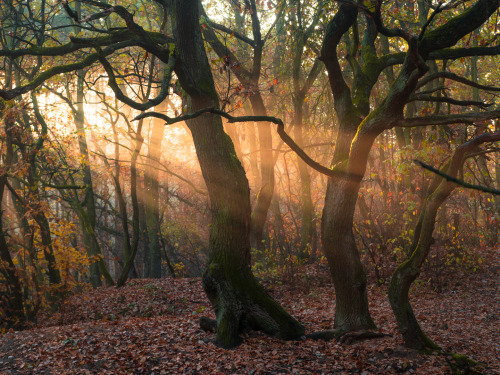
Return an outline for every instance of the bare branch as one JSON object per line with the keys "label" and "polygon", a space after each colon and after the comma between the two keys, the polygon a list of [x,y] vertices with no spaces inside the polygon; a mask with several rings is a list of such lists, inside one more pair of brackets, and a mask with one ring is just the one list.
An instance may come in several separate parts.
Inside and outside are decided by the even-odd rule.
{"label": "bare branch", "polygon": [[500,91],[500,87],[488,86],[479,84],[454,73],[443,71],[445,72],[440,72],[423,77],[419,82],[417,86],[417,89],[424,86],[428,83],[436,79],[440,78],[444,78],[448,79],[476,88],[487,91]]}
{"label": "bare branch", "polygon": [[245,36],[223,25],[217,23],[209,19],[205,16],[206,19],[209,26],[213,28],[226,33],[232,35],[238,39],[248,44],[253,47],[255,47],[255,43],[252,39]]}
{"label": "bare branch", "polygon": [[486,103],[481,101],[465,100],[459,100],[447,97],[438,97],[429,95],[419,94],[416,95],[412,96],[408,99],[408,102],[417,101],[425,101],[434,102],[447,103],[455,105],[464,106],[476,106],[482,108],[487,108],[495,103]]}
{"label": "bare branch", "polygon": [[423,168],[428,170],[444,178],[448,181],[453,182],[457,184],[466,188],[480,191],[493,194],[494,195],[500,195],[500,190],[490,188],[485,186],[472,184],[468,183],[464,181],[451,176],[431,166],[420,161],[415,159],[414,162]]}
{"label": "bare branch", "polygon": [[403,119],[400,122],[397,126],[400,127],[414,127],[434,125],[442,125],[460,123],[471,123],[485,121],[500,118],[500,109],[495,111],[481,112],[475,112],[451,115],[440,115],[419,117],[415,117]]}
{"label": "bare branch", "polygon": [[26,93],[36,88],[55,75],[67,73],[87,67],[98,61],[100,56],[107,56],[120,49],[132,46],[137,44],[136,41],[131,40],[113,44],[115,45],[104,48],[100,53],[94,53],[89,55],[81,61],[64,65],[55,66],[41,73],[29,83],[9,90],[0,90],[0,97],[6,100],[10,100],[18,96]]}
{"label": "bare branch", "polygon": [[214,108],[205,108],[193,113],[173,118],[169,117],[164,114],[156,112],[147,112],[139,115],[134,118],[133,121],[140,120],[147,117],[155,117],[164,120],[168,125],[196,118],[206,113],[212,113],[223,117],[227,119],[229,123],[244,122],[260,122],[260,121],[273,123],[277,125],[277,132],[281,139],[308,165],[315,170],[329,177],[339,177],[348,178],[352,180],[360,181],[363,177],[349,173],[333,170],[318,163],[308,156],[301,147],[297,145],[293,139],[286,133],[284,125],[281,119],[271,116],[232,116],[225,112]]}
{"label": "bare branch", "polygon": [[158,96],[143,103],[137,103],[122,92],[117,82],[112,66],[104,56],[99,55],[99,60],[106,71],[108,75],[108,84],[115,94],[116,98],[122,102],[135,109],[142,111],[147,110],[159,104],[168,96],[173,67],[175,64],[175,58],[173,53],[170,54],[169,63],[165,65],[164,77],[162,83],[160,92]]}

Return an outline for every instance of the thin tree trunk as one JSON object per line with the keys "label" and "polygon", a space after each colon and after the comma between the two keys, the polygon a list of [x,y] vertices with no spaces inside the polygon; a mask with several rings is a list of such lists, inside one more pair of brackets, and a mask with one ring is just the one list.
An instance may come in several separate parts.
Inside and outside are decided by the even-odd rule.
{"label": "thin tree trunk", "polygon": [[[419,235],[413,240],[411,256],[397,268],[391,280],[389,288],[389,299],[398,324],[399,330],[403,336],[406,345],[411,348],[419,350],[439,350],[439,346],[426,336],[420,327],[411,307],[408,294],[413,281],[418,277],[423,263],[426,259],[433,241],[432,235],[434,230],[438,209],[453,191],[457,185],[436,175],[430,189],[419,219],[416,231]],[[500,132],[483,134],[465,143],[456,149],[450,161],[444,168],[445,173],[453,177],[457,177],[459,172],[462,168],[467,155],[483,143],[498,141],[500,137]]]}
{"label": "thin tree trunk", "polygon": [[[22,328],[26,319],[23,306],[23,299],[21,283],[16,272],[16,268],[10,253],[3,226],[3,209],[2,205],[4,196],[5,187],[8,180],[8,173],[12,163],[14,153],[12,148],[11,131],[10,129],[12,125],[7,119],[4,124],[6,137],[5,145],[6,151],[0,175],[0,257],[1,261],[0,265],[0,269],[5,278],[5,285],[7,289],[6,297],[6,301],[0,301],[8,304],[6,313],[9,325],[15,328]],[[0,101],[0,112],[2,115],[5,110],[5,105],[3,101]]]}
{"label": "thin tree trunk", "polygon": [[[161,249],[160,238],[161,234],[160,223],[159,194],[160,194],[159,183],[159,164],[161,156],[161,145],[163,138],[165,124],[160,119],[154,118],[153,125],[150,137],[148,156],[148,164],[145,171],[145,203],[150,251],[150,262],[149,266],[150,272],[150,276],[154,278],[161,278]],[[166,110],[166,105],[161,104],[157,110]]]}

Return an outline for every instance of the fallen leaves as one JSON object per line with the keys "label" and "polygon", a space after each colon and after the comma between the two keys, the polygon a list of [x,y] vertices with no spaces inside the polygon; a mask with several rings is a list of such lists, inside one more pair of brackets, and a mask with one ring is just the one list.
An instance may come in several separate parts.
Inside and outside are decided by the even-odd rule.
{"label": "fallen leaves", "polygon": [[[163,279],[159,280],[133,280],[123,288],[102,288],[73,297],[64,308],[64,316],[47,316],[43,318],[43,326],[20,332],[9,332],[0,337],[0,373],[5,374],[115,374],[119,373],[150,374],[313,374],[351,373],[368,374],[379,373],[434,374],[451,373],[444,357],[419,354],[404,347],[383,288],[374,285],[369,289],[370,310],[381,331],[393,335],[381,339],[358,342],[351,345],[313,340],[295,341],[282,341],[257,332],[247,333],[242,345],[234,350],[221,349],[213,343],[215,335],[199,329],[199,319],[201,315],[213,317],[210,305],[203,292],[200,279]],[[466,355],[489,366],[485,372],[493,374],[500,371],[498,348],[500,337],[497,327],[500,314],[497,302],[498,288],[495,264],[481,272],[464,277],[459,286],[437,293],[422,287],[411,298],[423,329],[446,350]],[[297,284],[272,285],[272,295],[305,325],[307,333],[332,328],[334,312],[334,292],[331,284],[311,282],[308,286]]]}

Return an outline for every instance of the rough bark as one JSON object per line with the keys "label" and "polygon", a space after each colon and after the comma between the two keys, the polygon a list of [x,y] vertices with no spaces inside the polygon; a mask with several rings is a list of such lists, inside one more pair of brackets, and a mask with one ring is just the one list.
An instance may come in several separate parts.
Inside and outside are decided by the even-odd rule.
{"label": "rough bark", "polygon": [[[359,330],[374,329],[375,325],[369,313],[366,286],[366,277],[354,239],[353,228],[353,218],[359,186],[359,182],[348,178],[336,177],[328,180],[321,226],[322,239],[324,251],[328,261],[336,294],[336,307],[334,328],[343,333]],[[322,57],[329,75],[330,84],[334,98],[334,105],[340,122],[337,134],[336,142],[332,164],[340,171],[347,171],[351,144],[361,121],[361,115],[359,109],[353,103],[350,90],[342,77],[342,73],[338,61],[336,49],[341,38],[354,23],[357,17],[357,8],[342,3],[338,12],[328,26],[322,48]]]}
{"label": "rough bark", "polygon": [[[250,210],[249,187],[243,168],[235,153],[234,147],[228,135],[224,133],[221,118],[212,114],[206,114],[187,122],[192,135],[204,179],[209,193],[212,215],[212,222],[210,227],[209,260],[203,276],[203,286],[215,311],[217,320],[217,342],[224,347],[233,347],[239,344],[240,340],[239,334],[250,328],[262,330],[267,333],[285,339],[294,339],[303,335],[304,328],[271,298],[253,276],[250,267]],[[183,87],[188,94],[188,107],[191,112],[213,106],[218,107],[218,100],[205,51],[198,22],[198,0],[172,0],[174,19],[174,35],[176,39],[181,63],[176,66],[176,71]]]}

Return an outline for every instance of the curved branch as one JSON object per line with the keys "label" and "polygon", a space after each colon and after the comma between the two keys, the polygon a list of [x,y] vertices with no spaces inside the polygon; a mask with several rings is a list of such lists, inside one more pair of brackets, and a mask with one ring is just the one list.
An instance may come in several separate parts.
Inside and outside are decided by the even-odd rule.
{"label": "curved branch", "polygon": [[99,60],[100,56],[107,56],[120,49],[132,46],[137,45],[137,42],[133,40],[129,40],[123,42],[117,43],[104,49],[99,53],[94,53],[89,55],[81,61],[79,62],[56,66],[46,70],[40,74],[30,82],[24,85],[16,87],[17,88],[6,90],[0,90],[0,97],[6,100],[10,100],[18,96],[28,92],[36,88],[55,75],[67,73],[87,67]]}
{"label": "curved branch", "polygon": [[348,113],[355,112],[350,90],[343,76],[337,53],[337,48],[343,35],[345,34],[357,19],[358,11],[356,4],[349,2],[341,2],[339,9],[328,25],[322,45],[319,59],[323,61],[328,72],[330,85],[331,87],[335,106],[338,107],[338,112],[347,118]]}
{"label": "curved branch", "polygon": [[470,123],[491,120],[500,118],[500,109],[495,111],[466,113],[453,115],[442,115],[418,117],[407,118],[400,121],[400,123],[396,126],[401,127],[414,127],[434,125],[442,125],[460,123]]}
{"label": "curved branch", "polygon": [[362,179],[362,176],[355,175],[345,172],[337,171],[326,167],[315,161],[305,153],[303,149],[295,143],[295,141],[286,133],[284,125],[281,119],[271,116],[232,116],[225,112],[214,108],[205,108],[193,113],[173,118],[171,118],[164,114],[156,112],[149,112],[141,114],[135,117],[132,121],[140,120],[147,117],[154,117],[164,120],[168,125],[196,118],[206,113],[212,113],[223,117],[227,119],[229,123],[244,122],[260,122],[260,121],[273,123],[277,125],[277,132],[281,139],[308,165],[315,170],[329,177],[340,177],[347,178],[358,181]]}
{"label": "curved branch", "polygon": [[425,101],[434,102],[447,103],[455,105],[464,106],[476,106],[482,108],[486,108],[494,104],[492,103],[486,103],[481,101],[465,100],[459,100],[447,97],[438,97],[430,95],[417,94],[409,98],[407,102],[418,101]]}
{"label": "curved branch", "polygon": [[460,15],[456,16],[441,26],[431,31],[427,31],[423,36],[419,47],[424,56],[434,51],[453,46],[463,37],[479,27],[498,9],[500,4],[498,0],[478,0],[474,5]]}
{"label": "curved branch", "polygon": [[174,53],[171,53],[168,64],[166,64],[164,73],[160,92],[157,97],[151,99],[144,103],[137,103],[122,92],[118,84],[112,67],[108,60],[103,56],[99,56],[99,60],[108,75],[108,84],[115,94],[116,98],[122,102],[135,109],[141,111],[145,111],[159,104],[168,96],[173,67],[175,64],[175,60]]}
{"label": "curved branch", "polygon": [[445,78],[476,88],[487,91],[500,91],[500,87],[488,86],[479,84],[454,73],[448,72],[440,72],[423,77],[419,82],[416,88],[419,88],[424,86],[428,83],[436,79],[441,78]]}

